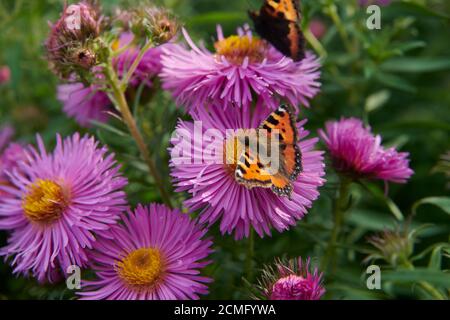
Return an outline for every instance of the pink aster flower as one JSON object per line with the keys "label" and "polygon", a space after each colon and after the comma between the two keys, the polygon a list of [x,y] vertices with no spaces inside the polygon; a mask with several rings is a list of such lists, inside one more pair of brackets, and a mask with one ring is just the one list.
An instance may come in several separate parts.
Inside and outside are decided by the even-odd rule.
{"label": "pink aster flower", "polygon": [[7,173],[12,186],[0,186],[0,190],[5,192],[6,196],[0,198],[0,229],[11,231],[6,247],[0,249],[0,254],[10,258],[15,273],[27,275],[31,272],[39,281],[54,280],[57,272],[64,274],[69,265],[85,266],[87,260],[86,249],[91,248],[95,240],[94,233],[108,228],[115,223],[121,213],[126,207],[126,197],[122,189],[128,183],[121,175],[112,154],[107,155],[107,147],[99,147],[98,142],[87,136],[80,138],[79,134],[75,134],[63,140],[58,136],[55,150],[50,153],[46,152],[41,136],[37,136],[38,150],[30,146],[26,149],[26,161],[21,161],[16,168]]}
{"label": "pink aster flower", "polygon": [[260,103],[267,105],[273,109],[277,108],[281,100],[296,106],[300,103],[309,107],[309,100],[319,92],[320,83],[318,82],[320,75],[318,58],[308,51],[302,61],[296,62],[280,53],[273,47],[265,41],[252,36],[251,31],[239,29],[238,34],[225,38],[219,25],[218,28],[218,40],[215,44],[216,52],[211,52],[204,48],[196,46],[184,29],[183,32],[190,49],[180,45],[175,45],[164,49],[162,59],[163,68],[161,75],[164,88],[172,92],[178,104],[190,109],[208,105],[219,105],[225,108],[230,106],[247,107],[251,106],[255,99]]}
{"label": "pink aster flower", "polygon": [[319,274],[317,267],[311,272],[309,257],[304,264],[300,256],[299,258],[286,261],[277,260],[274,267],[270,266],[266,266],[263,271],[261,279],[256,287],[261,298],[272,300],[319,300],[325,292],[322,282],[322,273]]}
{"label": "pink aster flower", "polygon": [[[211,224],[220,220],[220,232],[231,234],[234,230],[236,240],[248,235],[252,226],[262,238],[265,234],[270,235],[272,227],[281,232],[296,224],[307,212],[319,195],[318,187],[324,183],[324,165],[322,152],[313,150],[318,138],[307,139],[309,132],[303,128],[306,120],[297,123],[298,135],[299,140],[298,145],[301,155],[301,170],[296,180],[291,182],[292,190],[290,198],[279,196],[270,189],[259,187],[249,188],[237,182],[235,174],[236,162],[224,163],[223,154],[217,154],[208,159],[208,151],[213,146],[222,150],[228,148],[229,142],[233,142],[233,136],[229,130],[257,128],[266,117],[270,114],[271,110],[259,104],[252,114],[251,109],[242,109],[242,112],[228,112],[219,107],[210,107],[208,111],[202,108],[197,109],[192,114],[194,121],[201,121],[202,128],[198,130],[197,123],[180,121],[172,141],[173,147],[171,151],[171,173],[178,192],[187,191],[191,197],[183,203],[191,210],[201,210],[200,217],[200,223],[207,222]],[[206,135],[211,128],[217,130],[213,144],[207,142]],[[186,162],[179,150],[192,150]],[[195,139],[199,133],[204,139]]]}
{"label": "pink aster flower", "polygon": [[[0,148],[0,184],[8,184],[8,178],[6,172],[10,171],[17,167],[20,161],[25,160],[25,152],[23,146],[17,143],[12,143],[2,152]],[[0,193],[1,195],[1,190]]]}
{"label": "pink aster flower", "polygon": [[59,85],[57,89],[57,97],[63,104],[63,110],[69,117],[73,117],[78,123],[80,125],[88,128],[93,120],[100,122],[106,122],[109,116],[108,113],[113,111],[112,104],[106,93],[101,91],[99,87],[94,85],[86,86],[81,82],[79,83],[71,83]]}
{"label": "pink aster flower", "polygon": [[311,32],[317,39],[321,39],[326,33],[327,31],[327,27],[325,23],[320,19],[314,19],[310,21],[309,26]]}
{"label": "pink aster flower", "polygon": [[399,153],[393,148],[384,149],[381,145],[381,136],[377,135],[373,135],[370,128],[364,126],[361,120],[354,118],[343,118],[339,121],[326,122],[325,130],[319,130],[319,134],[328,147],[333,165],[337,172],[347,174],[355,178],[381,179],[387,182],[405,183],[411,176],[413,172],[409,167],[409,153]]}
{"label": "pink aster flower", "polygon": [[[58,98],[63,104],[63,109],[69,117],[73,117],[82,127],[89,127],[92,120],[100,122],[106,122],[109,117],[109,113],[114,111],[112,103],[105,92],[102,91],[100,86],[95,84],[87,86],[80,82],[72,83],[59,85],[57,94]],[[160,60],[161,52],[161,47],[156,47],[150,49],[146,52],[130,80],[130,86],[135,88],[142,84],[148,87],[152,86],[154,78],[160,71],[162,67]],[[114,65],[119,76],[124,76],[138,56],[139,52],[138,48],[130,48],[119,55],[114,61]],[[133,39],[132,33],[123,33],[120,38],[117,45],[118,48],[128,45]]]}
{"label": "pink aster flower", "polygon": [[203,238],[207,230],[200,227],[186,215],[177,210],[170,210],[162,205],[152,204],[146,207],[139,205],[135,211],[123,216],[123,225],[117,225],[102,233],[102,237],[95,243],[93,251],[89,255],[92,269],[96,272],[97,280],[82,282],[83,291],[79,293],[84,299],[135,300],[174,300],[199,299],[198,294],[207,294],[208,290],[206,284],[212,280],[200,275],[200,270],[211,262],[205,260],[212,251],[210,247],[212,243],[209,239]]}
{"label": "pink aster flower", "polygon": [[9,67],[7,66],[0,66],[0,85],[1,85],[5,84],[9,82],[11,77],[11,72]]}
{"label": "pink aster flower", "polygon": [[[21,144],[11,142],[11,139],[14,134],[14,129],[9,126],[0,129],[0,185],[8,185],[10,184],[8,176],[7,177],[6,172],[11,170],[15,168],[19,162],[19,161],[24,160],[25,156],[24,150]],[[0,196],[4,195],[4,191],[0,190]]]}
{"label": "pink aster flower", "polygon": [[0,129],[0,153],[6,148],[14,134],[14,130],[11,126],[7,125],[1,128]]}

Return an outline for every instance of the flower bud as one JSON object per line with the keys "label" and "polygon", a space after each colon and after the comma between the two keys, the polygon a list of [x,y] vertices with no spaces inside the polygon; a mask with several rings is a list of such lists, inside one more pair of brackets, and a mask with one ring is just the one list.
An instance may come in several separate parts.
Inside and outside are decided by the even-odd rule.
{"label": "flower bud", "polygon": [[386,261],[392,266],[398,266],[406,263],[413,252],[416,232],[414,230],[409,233],[406,226],[402,231],[398,226],[395,230],[385,230],[380,234],[372,236],[367,241],[374,246],[378,250],[366,258],[366,260],[371,260],[380,258]]}
{"label": "flower bud", "polygon": [[143,6],[134,10],[132,19],[131,28],[132,31],[139,39],[144,37],[150,39],[157,44],[165,43],[171,40],[177,33],[179,29],[179,24],[171,13],[167,10],[163,8],[153,7],[147,7]]}
{"label": "flower bud", "polygon": [[65,8],[59,20],[51,26],[50,34],[45,44],[47,52],[47,56],[52,70],[63,79],[67,79],[74,74],[78,74],[90,69],[97,64],[97,60],[95,50],[95,41],[101,33],[103,22],[99,7],[90,2],[83,1],[66,7]]}

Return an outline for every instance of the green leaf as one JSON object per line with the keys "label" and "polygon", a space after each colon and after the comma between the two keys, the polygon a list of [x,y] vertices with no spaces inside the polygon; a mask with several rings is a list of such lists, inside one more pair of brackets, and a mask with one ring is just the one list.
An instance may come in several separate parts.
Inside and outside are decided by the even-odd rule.
{"label": "green leaf", "polygon": [[426,281],[427,282],[435,285],[450,288],[450,276],[445,273],[440,271],[423,268],[417,268],[414,270],[405,270],[387,271],[383,271],[381,276],[383,281],[389,281],[403,283],[417,283]]}
{"label": "green leaf", "polygon": [[428,268],[432,270],[441,270],[443,252],[444,250],[450,248],[450,244],[437,244],[432,251],[429,262]]}
{"label": "green leaf", "polygon": [[129,134],[106,123],[104,123],[93,120],[91,123],[100,128],[120,136],[123,137],[130,137],[130,135]]}
{"label": "green leaf", "polygon": [[388,72],[401,72],[412,73],[431,72],[449,70],[450,68],[450,58],[440,58],[436,57],[432,58],[419,58],[403,57],[401,58],[397,58],[391,59],[381,64],[381,69]]}
{"label": "green leaf", "polygon": [[392,88],[404,91],[410,93],[414,93],[416,92],[416,88],[409,83],[409,82],[402,78],[395,75],[383,72],[377,72],[375,76],[375,77],[380,83]]}
{"label": "green leaf", "polygon": [[418,207],[419,207],[424,204],[430,204],[438,207],[444,211],[446,213],[450,215],[450,197],[427,197],[429,198],[424,198],[414,203],[412,210],[414,214],[417,212]]}
{"label": "green leaf", "polygon": [[360,184],[374,196],[380,200],[382,200],[386,205],[397,220],[402,221],[404,220],[403,214],[394,201],[385,195],[383,191],[374,184],[361,182]]}
{"label": "green leaf", "polygon": [[400,43],[398,44],[393,46],[393,50],[395,50],[395,51],[403,54],[404,53],[415,49],[422,48],[426,46],[426,42],[422,41],[411,41],[409,42],[404,43]]}
{"label": "green leaf", "polygon": [[418,3],[410,2],[394,2],[384,9],[383,13],[385,18],[391,16],[395,17],[408,15],[421,16],[435,18],[450,19],[450,16],[445,14],[441,12],[434,11]]}
{"label": "green leaf", "polygon": [[369,210],[357,209],[359,210],[352,210],[346,219],[350,223],[358,226],[363,228],[367,230],[378,231],[382,231],[386,229],[395,229],[395,220],[389,215],[380,212]]}
{"label": "green leaf", "polygon": [[220,11],[218,12],[210,12],[203,14],[194,16],[187,20],[187,24],[190,26],[202,26],[212,24],[210,25],[216,24],[220,21],[221,24],[238,24],[246,20],[246,16],[245,13],[239,12],[224,12]]}

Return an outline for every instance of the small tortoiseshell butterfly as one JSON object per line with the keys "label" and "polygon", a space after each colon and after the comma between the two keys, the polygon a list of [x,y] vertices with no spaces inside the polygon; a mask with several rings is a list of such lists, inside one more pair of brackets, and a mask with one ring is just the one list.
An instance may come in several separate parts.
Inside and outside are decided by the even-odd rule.
{"label": "small tortoiseshell butterfly", "polygon": [[[237,159],[235,174],[236,181],[250,189],[256,187],[271,188],[273,192],[279,196],[286,196],[290,198],[293,189],[292,188],[291,182],[296,180],[301,171],[301,154],[298,145],[298,134],[294,114],[294,110],[290,107],[282,105],[276,111],[272,112],[264,122],[258,128],[255,135],[241,135],[238,139],[244,146],[241,153]],[[256,149],[249,147],[252,145],[251,140],[256,138],[261,141],[262,135],[266,135],[267,146],[271,146],[271,140],[276,141],[275,147],[278,152],[273,152],[269,150],[269,154],[276,154],[278,163],[275,167],[272,163],[261,159],[261,149],[265,147],[259,143],[255,143]]]}
{"label": "small tortoiseshell butterfly", "polygon": [[269,42],[277,49],[286,56],[291,57],[294,61],[298,61],[304,59],[304,37],[299,25],[301,18],[297,3],[297,0],[266,0],[259,12],[253,12],[249,11],[249,14],[254,23],[256,31],[260,36]]}

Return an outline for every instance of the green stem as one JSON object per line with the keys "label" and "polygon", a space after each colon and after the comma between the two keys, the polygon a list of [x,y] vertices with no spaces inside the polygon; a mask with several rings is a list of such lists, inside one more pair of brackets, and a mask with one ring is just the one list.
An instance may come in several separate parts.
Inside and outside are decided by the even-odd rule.
{"label": "green stem", "polygon": [[336,248],[341,230],[342,224],[344,219],[344,215],[348,207],[349,189],[350,183],[351,181],[344,177],[341,177],[340,185],[338,193],[333,203],[333,209],[334,223],[331,236],[323,259],[321,264],[323,272],[326,272],[331,261],[335,264],[335,258]]}
{"label": "green stem", "polygon": [[255,237],[253,228],[252,230],[251,228],[250,233],[248,240],[248,244],[247,253],[245,261],[245,273],[246,279],[250,282],[252,281],[253,277],[253,273],[254,247]]}
{"label": "green stem", "polygon": [[320,42],[313,34],[309,28],[305,30],[304,33],[305,38],[307,41],[319,55],[322,60],[323,60],[327,57],[327,53],[325,48],[324,48]]}
{"label": "green stem", "polygon": [[122,86],[125,87],[127,86],[132,76],[136,70],[138,66],[146,52],[150,49],[153,43],[153,42],[149,40],[140,51],[137,57],[133,62],[126,75],[122,81]]}
{"label": "green stem", "polygon": [[110,63],[110,66],[107,72],[107,76],[110,86],[111,86],[115,104],[117,108],[120,112],[124,121],[128,127],[130,133],[134,139],[141,154],[148,167],[150,173],[153,177],[160,192],[161,197],[168,207],[173,208],[170,198],[164,187],[164,184],[155,165],[148,148],[141,133],[131,112],[127,101],[125,95],[124,87],[120,85],[120,82]]}
{"label": "green stem", "polygon": [[336,27],[346,49],[349,53],[352,53],[353,51],[352,45],[351,45],[347,31],[340,18],[338,14],[336,5],[334,3],[330,2],[327,7],[326,13],[329,15]]}
{"label": "green stem", "polygon": [[[447,300],[445,296],[438,290],[432,285],[428,282],[424,281],[421,281],[417,284],[423,289],[427,292],[433,297],[437,300]],[[409,260],[405,260],[402,265],[406,268],[410,270],[414,270],[414,266]]]}

